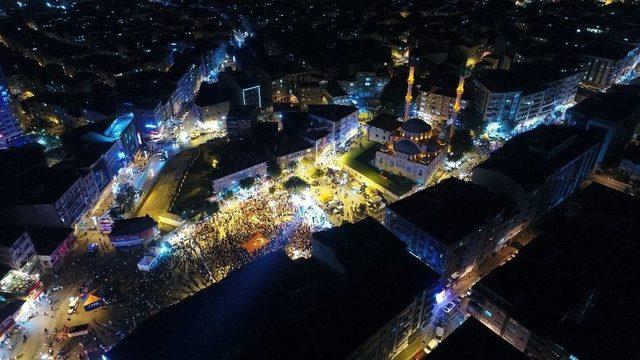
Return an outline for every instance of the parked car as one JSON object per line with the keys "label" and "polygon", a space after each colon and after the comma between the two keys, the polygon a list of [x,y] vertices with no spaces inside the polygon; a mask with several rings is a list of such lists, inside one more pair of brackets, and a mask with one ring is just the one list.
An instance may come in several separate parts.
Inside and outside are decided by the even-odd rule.
{"label": "parked car", "polygon": [[425,358],[427,356],[428,352],[424,349],[420,349],[417,353],[413,355],[412,359],[415,360],[421,360]]}
{"label": "parked car", "polygon": [[98,244],[96,243],[90,243],[87,247],[87,251],[90,253],[94,253],[98,251]]}
{"label": "parked car", "polygon": [[448,314],[452,312],[455,309],[456,305],[454,302],[450,301],[443,307],[443,311]]}
{"label": "parked car", "polygon": [[431,339],[427,345],[426,349],[429,352],[433,351],[438,345],[440,343],[437,340],[433,339],[432,340]]}
{"label": "parked car", "polygon": [[68,308],[68,314],[73,314],[76,310],[78,305],[79,299],[78,297],[71,297],[70,300]]}

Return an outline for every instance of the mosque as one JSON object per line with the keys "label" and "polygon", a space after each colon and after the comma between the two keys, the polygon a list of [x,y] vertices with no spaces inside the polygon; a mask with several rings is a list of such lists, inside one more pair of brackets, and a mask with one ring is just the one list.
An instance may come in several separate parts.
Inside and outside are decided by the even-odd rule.
{"label": "mosque", "polygon": [[411,118],[401,124],[400,128],[392,133],[387,143],[376,153],[375,162],[375,166],[381,170],[405,177],[414,181],[419,184],[423,184],[427,182],[445,158],[447,149],[446,144],[440,140],[437,131],[433,130],[431,126],[421,119],[415,118]]}

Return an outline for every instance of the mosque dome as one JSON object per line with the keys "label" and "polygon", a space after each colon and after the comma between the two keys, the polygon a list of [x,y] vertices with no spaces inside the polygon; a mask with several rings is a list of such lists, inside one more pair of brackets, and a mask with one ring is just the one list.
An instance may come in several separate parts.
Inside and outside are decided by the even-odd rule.
{"label": "mosque dome", "polygon": [[402,123],[401,128],[406,132],[417,134],[427,133],[431,130],[431,126],[424,121],[420,119],[416,118],[412,118]]}
{"label": "mosque dome", "polygon": [[441,146],[437,139],[434,137],[429,140],[426,145],[426,152],[432,153],[438,151],[441,147]]}
{"label": "mosque dome", "polygon": [[393,147],[396,152],[398,152],[409,155],[410,156],[416,155],[420,153],[420,150],[418,146],[410,140],[403,139],[394,143]]}

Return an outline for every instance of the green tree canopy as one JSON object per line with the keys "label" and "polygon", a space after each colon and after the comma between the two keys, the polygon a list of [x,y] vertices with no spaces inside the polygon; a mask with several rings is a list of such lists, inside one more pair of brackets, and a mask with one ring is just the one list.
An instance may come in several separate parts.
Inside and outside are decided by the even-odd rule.
{"label": "green tree canopy", "polygon": [[282,170],[279,164],[275,161],[268,161],[267,164],[267,174],[273,178],[280,176],[282,172]]}
{"label": "green tree canopy", "polygon": [[324,171],[320,168],[315,168],[312,175],[313,175],[314,178],[319,178],[323,176],[324,175]]}
{"label": "green tree canopy", "polygon": [[124,214],[133,209],[138,192],[131,184],[127,183],[123,183],[118,186],[114,199],[113,206],[109,211],[111,217],[115,219],[120,219]]}
{"label": "green tree canopy", "polygon": [[473,150],[473,142],[472,138],[468,129],[461,129],[456,132],[452,140],[451,147],[451,152],[448,157],[449,160],[454,161],[459,161],[463,157],[465,153]]}
{"label": "green tree canopy", "polygon": [[295,192],[301,191],[303,189],[309,186],[303,179],[297,176],[291,176],[284,184],[284,188]]}
{"label": "green tree canopy", "polygon": [[460,120],[462,127],[471,131],[475,133],[475,134],[479,134],[483,132],[485,124],[481,114],[475,107],[473,103],[469,103],[460,113]]}
{"label": "green tree canopy", "polygon": [[404,110],[405,98],[407,86],[408,68],[404,67],[399,69],[392,77],[381,93],[380,99],[383,109],[387,112],[397,116],[401,116]]}
{"label": "green tree canopy", "polygon": [[255,178],[253,177],[248,177],[241,179],[239,182],[240,187],[244,189],[248,189],[252,187],[255,183]]}

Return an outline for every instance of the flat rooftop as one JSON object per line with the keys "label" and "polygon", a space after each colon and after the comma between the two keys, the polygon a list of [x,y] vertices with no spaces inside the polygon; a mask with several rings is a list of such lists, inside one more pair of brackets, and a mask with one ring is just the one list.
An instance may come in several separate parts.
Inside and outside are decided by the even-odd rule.
{"label": "flat rooftop", "polygon": [[506,199],[489,191],[478,185],[455,178],[449,178],[434,186],[427,188],[389,205],[388,209],[416,226],[426,233],[448,246],[454,245],[463,237],[477,229],[508,207],[509,203]]}
{"label": "flat rooftop", "polygon": [[549,176],[572,160],[598,144],[601,140],[601,133],[594,131],[585,131],[575,127],[556,125],[541,125],[534,129],[517,135],[505,143],[503,147],[493,152],[487,160],[476,167],[478,168],[502,172],[518,184],[526,191],[532,190],[543,183]]}
{"label": "flat rooftop", "polygon": [[[580,211],[574,205],[562,207],[544,218],[542,224],[543,234],[529,243],[516,257],[505,265],[496,269],[480,281],[479,285],[488,288],[507,301],[510,314],[513,318],[538,335],[551,339],[581,359],[612,359],[635,358],[640,352],[640,344],[637,340],[640,336],[640,315],[637,311],[637,306],[640,302],[640,293],[635,285],[638,280],[637,260],[640,255],[640,245],[634,237],[618,230],[620,226],[610,221],[608,216],[588,210]],[[626,194],[626,199],[617,202],[619,207],[637,211],[638,199]],[[593,191],[588,198],[573,197],[574,202],[588,201],[596,195]],[[611,196],[596,187],[600,197]],[[615,190],[607,189],[612,195]]]}
{"label": "flat rooftop", "polygon": [[14,178],[11,186],[3,188],[0,192],[0,203],[7,205],[46,204],[52,204],[71,188],[74,183],[80,179],[80,172],[64,163],[60,163],[50,168],[34,168],[21,174]]}
{"label": "flat rooftop", "polygon": [[484,360],[488,359],[511,360],[526,360],[528,357],[498,335],[474,318],[470,317],[452,333],[429,354],[427,355],[426,360]]}
{"label": "flat rooftop", "polygon": [[387,131],[391,132],[399,129],[402,123],[398,119],[397,117],[387,113],[383,113],[370,120],[367,125]]}
{"label": "flat rooftop", "polygon": [[546,88],[547,84],[576,74],[581,71],[579,65],[573,62],[550,61],[531,64],[521,65],[513,64],[510,70],[496,69],[487,70],[478,76],[480,82],[491,91],[496,93],[517,92],[521,91],[526,95],[540,91]]}
{"label": "flat rooftop", "polygon": [[632,235],[633,234],[640,232],[640,202],[636,201],[632,201],[628,194],[618,191],[614,191],[606,186],[593,182],[570,198],[569,203],[571,207],[580,211],[592,213],[604,218],[618,231]]}
{"label": "flat rooftop", "polygon": [[28,230],[29,236],[36,250],[39,255],[51,255],[62,243],[62,242],[72,235],[74,229],[50,228],[32,228]]}
{"label": "flat rooftop", "polygon": [[628,44],[620,42],[610,41],[605,42],[593,42],[588,44],[583,51],[585,55],[588,55],[608,59],[617,60],[621,59],[625,57],[633,50],[638,47],[636,45]]}
{"label": "flat rooftop", "polygon": [[226,142],[222,144],[216,144],[211,146],[207,144],[203,145],[207,147],[207,151],[214,155],[218,161],[213,170],[212,179],[218,179],[227,176],[251,167],[255,166],[268,160],[267,155],[262,147],[259,146],[250,139],[245,140]]}
{"label": "flat rooftop", "polygon": [[337,122],[353,113],[358,111],[357,107],[352,106],[342,105],[308,105],[308,111],[310,115],[313,115],[330,121]]}
{"label": "flat rooftop", "polygon": [[0,234],[0,246],[8,248],[12,247],[16,241],[26,230],[22,228],[16,227],[9,227],[3,226],[3,230]]}
{"label": "flat rooftop", "polygon": [[[234,358],[239,359],[271,358],[286,359],[331,359],[344,358],[371,335],[411,302],[418,293],[436,284],[438,279],[436,274],[406,252],[401,242],[388,233],[377,237],[392,244],[369,247],[370,239],[363,236],[385,228],[371,228],[372,223],[368,222],[350,225],[346,232],[359,236],[348,238],[354,250],[360,248],[364,251],[353,251],[350,256],[362,258],[359,269],[349,267],[348,274],[340,274],[317,258],[291,261],[282,250],[270,254],[232,273],[223,280],[172,306],[145,321],[106,355],[112,360],[151,358],[162,359]],[[393,252],[380,251],[395,247]]]}
{"label": "flat rooftop", "polygon": [[156,226],[157,226],[157,222],[153,218],[147,214],[146,216],[118,220],[114,221],[112,229],[110,233],[109,232],[109,237],[119,236],[134,235],[147,230]]}
{"label": "flat rooftop", "polygon": [[212,83],[203,82],[201,85],[194,102],[196,106],[203,107],[215,105],[229,101],[229,95],[225,93],[221,86],[219,82]]}
{"label": "flat rooftop", "polygon": [[622,159],[625,159],[630,161],[634,163],[635,164],[640,164],[640,145],[632,143],[628,145],[627,146],[622,155]]}
{"label": "flat rooftop", "polygon": [[8,300],[0,296],[0,319],[4,320],[11,316],[14,316],[17,312],[24,304],[27,301],[20,299]]}
{"label": "flat rooftop", "polygon": [[585,99],[568,110],[568,112],[578,114],[585,117],[602,120],[618,124],[623,121],[633,114],[640,106],[640,96],[632,92],[609,92],[607,93],[599,93]]}

